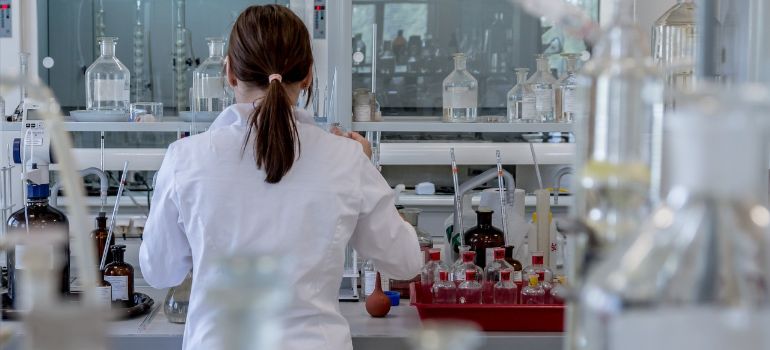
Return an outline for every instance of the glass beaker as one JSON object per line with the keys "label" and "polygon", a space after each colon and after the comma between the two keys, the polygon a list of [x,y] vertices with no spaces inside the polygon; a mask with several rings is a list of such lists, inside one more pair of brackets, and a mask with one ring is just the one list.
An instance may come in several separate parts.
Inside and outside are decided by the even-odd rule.
{"label": "glass beaker", "polygon": [[478,81],[466,70],[466,63],[467,59],[464,53],[458,53],[453,55],[455,68],[443,81],[443,122],[475,122],[477,118],[478,96]]}
{"label": "glass beaker", "polygon": [[162,121],[163,117],[163,104],[160,102],[135,102],[130,105],[130,115],[129,120],[135,122],[158,122]]}
{"label": "glass beaker", "polygon": [[536,100],[536,122],[554,122],[555,100],[555,94],[554,89],[557,82],[550,70],[548,59],[545,55],[540,54],[536,56],[537,66],[537,70],[530,78],[528,82],[534,92]]}
{"label": "glass beaker", "polygon": [[188,311],[192,282],[192,274],[191,271],[180,285],[169,289],[164,304],[164,312],[169,322],[176,323],[185,323]]}
{"label": "glass beaker", "polygon": [[225,42],[223,38],[207,38],[209,52],[209,56],[193,73],[192,99],[193,104],[191,107],[191,112],[213,112],[217,114],[225,109],[232,102],[228,95],[224,73],[224,62]]}
{"label": "glass beaker", "polygon": [[118,37],[101,37],[97,40],[100,46],[100,55],[86,71],[86,108],[90,110],[113,111],[123,111],[128,112],[129,108],[130,82],[130,73],[126,66],[115,56],[115,51]]}
{"label": "glass beaker", "polygon": [[529,69],[525,68],[516,68],[517,84],[508,92],[507,99],[507,120],[509,123],[516,122],[536,122],[536,100],[534,92],[531,87],[527,82]]}
{"label": "glass beaker", "polygon": [[696,35],[696,6],[693,0],[678,0],[678,3],[665,12],[654,24],[653,33],[653,59],[660,67],[666,70],[667,86],[680,90],[687,90],[693,87],[696,48],[697,44]]}

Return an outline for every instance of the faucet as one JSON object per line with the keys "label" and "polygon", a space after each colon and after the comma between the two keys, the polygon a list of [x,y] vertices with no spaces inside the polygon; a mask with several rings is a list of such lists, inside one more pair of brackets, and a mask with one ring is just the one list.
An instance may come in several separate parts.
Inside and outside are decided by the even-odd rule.
{"label": "faucet", "polygon": [[563,177],[568,174],[574,174],[573,167],[562,167],[554,176],[554,186],[553,190],[554,198],[554,205],[558,205],[561,186],[561,182]]}
{"label": "faucet", "polygon": [[[109,184],[108,179],[105,173],[99,169],[94,167],[92,167],[81,170],[78,172],[81,177],[84,177],[88,175],[95,175],[99,177],[100,183],[100,191],[101,207],[103,208],[106,204],[108,192]],[[51,202],[53,206],[57,206],[58,202],[58,192],[62,184],[58,182],[51,188]]]}
{"label": "faucet", "polygon": [[[497,167],[488,170],[467,181],[460,185],[456,199],[462,201],[464,194],[481,185],[489,181],[497,178],[498,174]],[[514,178],[508,171],[503,170],[503,176],[505,180],[506,192],[506,204],[512,202],[516,186]],[[455,203],[454,223],[453,223],[455,231],[459,231],[460,234],[463,234],[462,229],[464,228],[459,227],[459,218],[462,213],[457,211],[460,207]]]}

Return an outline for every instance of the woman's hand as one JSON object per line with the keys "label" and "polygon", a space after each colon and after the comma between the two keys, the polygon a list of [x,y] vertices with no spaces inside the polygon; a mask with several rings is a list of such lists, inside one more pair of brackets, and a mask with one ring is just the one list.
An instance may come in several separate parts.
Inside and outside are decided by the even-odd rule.
{"label": "woman's hand", "polygon": [[370,160],[372,157],[372,147],[368,140],[356,132],[343,132],[339,127],[332,127],[331,132],[338,136],[349,138],[360,143],[363,147],[363,151]]}

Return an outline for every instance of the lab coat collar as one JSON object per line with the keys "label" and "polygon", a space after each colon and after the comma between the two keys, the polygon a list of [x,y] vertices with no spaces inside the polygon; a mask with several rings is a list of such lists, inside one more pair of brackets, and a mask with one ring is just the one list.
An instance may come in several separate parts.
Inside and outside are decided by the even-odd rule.
{"label": "lab coat collar", "polygon": [[[232,126],[246,126],[254,107],[251,103],[236,103],[226,108],[215,120],[210,126],[210,130],[223,127]],[[295,107],[294,112],[295,118],[299,123],[315,125],[312,115],[309,111]]]}

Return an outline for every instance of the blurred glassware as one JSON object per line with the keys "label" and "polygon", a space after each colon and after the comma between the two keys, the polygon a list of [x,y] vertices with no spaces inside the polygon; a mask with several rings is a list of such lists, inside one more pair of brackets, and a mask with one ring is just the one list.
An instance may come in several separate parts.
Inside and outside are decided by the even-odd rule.
{"label": "blurred glassware", "polygon": [[537,71],[529,78],[528,82],[535,94],[536,110],[536,116],[535,118],[537,122],[555,122],[555,89],[557,81],[553,76],[551,72],[548,59],[545,55],[540,54],[536,55]]}
{"label": "blurred glassware", "polygon": [[536,101],[535,94],[531,87],[527,82],[529,69],[525,68],[516,68],[517,84],[508,92],[507,99],[507,120],[509,123],[516,122],[536,122]]}
{"label": "blurred glassware", "polygon": [[160,102],[135,102],[130,105],[130,121],[137,122],[158,122],[162,121],[163,117],[163,104]]}
{"label": "blurred glassware", "polygon": [[666,72],[667,86],[679,90],[688,90],[693,88],[696,50],[697,45],[696,34],[697,30],[696,21],[696,5],[693,0],[678,0],[676,4],[664,13],[655,23],[653,29],[653,60]]}
{"label": "blurred glassware", "polygon": [[164,312],[169,322],[176,323],[185,323],[188,311],[192,282],[192,273],[191,271],[179,286],[173,287],[168,291],[164,304]]}
{"label": "blurred glassware", "polygon": [[88,110],[113,111],[129,111],[130,83],[130,73],[127,67],[115,56],[115,53],[118,37],[98,37],[101,55],[86,69],[86,106]]}

